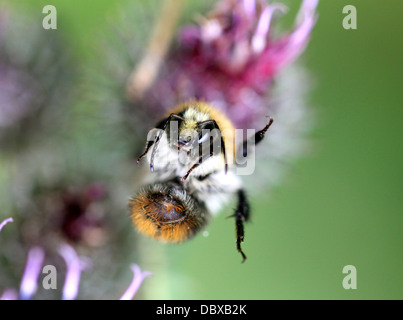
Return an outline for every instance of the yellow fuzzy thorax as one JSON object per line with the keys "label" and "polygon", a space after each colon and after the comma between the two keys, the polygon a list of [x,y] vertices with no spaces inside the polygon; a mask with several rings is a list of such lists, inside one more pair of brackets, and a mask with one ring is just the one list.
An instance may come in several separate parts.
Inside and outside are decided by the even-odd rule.
{"label": "yellow fuzzy thorax", "polygon": [[234,145],[235,129],[230,119],[220,111],[215,108],[211,105],[205,102],[196,100],[191,100],[178,105],[169,111],[167,114],[168,117],[171,113],[177,114],[183,112],[185,121],[181,124],[181,130],[192,130],[196,128],[198,122],[209,120],[215,120],[222,134],[224,141],[226,149],[227,155],[232,158],[234,154]]}

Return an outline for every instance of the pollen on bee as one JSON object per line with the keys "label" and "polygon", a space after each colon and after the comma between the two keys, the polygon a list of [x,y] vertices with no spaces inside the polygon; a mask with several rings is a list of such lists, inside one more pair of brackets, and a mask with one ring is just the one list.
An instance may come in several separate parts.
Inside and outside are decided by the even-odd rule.
{"label": "pollen on bee", "polygon": [[141,192],[130,200],[129,204],[131,212],[131,218],[137,230],[142,233],[158,240],[166,242],[181,242],[191,237],[200,230],[201,226],[204,224],[201,218],[197,215],[192,214],[191,210],[179,199],[169,194],[158,192],[145,191],[147,192]]}

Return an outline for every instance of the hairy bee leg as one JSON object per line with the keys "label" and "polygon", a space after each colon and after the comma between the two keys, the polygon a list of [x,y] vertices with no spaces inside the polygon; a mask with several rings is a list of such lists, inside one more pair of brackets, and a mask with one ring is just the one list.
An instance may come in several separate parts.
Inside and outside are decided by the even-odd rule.
{"label": "hairy bee leg", "polygon": [[181,179],[181,181],[185,181],[193,170],[195,169],[206,160],[214,155],[214,152],[210,152],[209,154],[202,156],[199,158],[198,162],[193,165]]}
{"label": "hairy bee leg", "polygon": [[149,150],[152,146],[154,143],[154,141],[148,141],[146,147],[145,146],[145,150],[137,159],[137,164],[139,164],[140,160],[147,154]]}
{"label": "hairy bee leg", "polygon": [[242,263],[246,260],[246,256],[241,248],[241,244],[244,240],[244,222],[248,222],[250,215],[250,208],[248,200],[245,191],[241,189],[237,192],[238,200],[238,206],[235,212],[231,217],[235,217],[236,231],[236,236],[237,240],[236,242],[237,246],[237,250],[239,251],[243,258]]}
{"label": "hairy bee leg", "polygon": [[268,130],[272,124],[274,120],[270,116],[268,124],[261,130],[256,133],[255,136],[255,142],[256,144],[263,140],[265,134]]}
{"label": "hairy bee leg", "polygon": [[[159,133],[155,138],[156,139],[148,141],[146,145],[145,150],[137,159],[137,164],[139,164],[140,160],[148,153],[150,148],[155,144],[153,143],[158,143],[160,132]],[[167,118],[163,120],[158,124],[156,125],[155,129],[160,129],[164,130],[166,127],[168,122],[169,122],[173,115],[171,113],[170,117]]]}
{"label": "hairy bee leg", "polygon": [[172,118],[176,118],[183,121],[184,120],[181,116],[172,113],[169,117],[160,122],[160,124],[156,127],[159,129],[161,129],[159,133],[154,142],[154,147],[151,155],[150,164],[150,171],[153,172],[154,170],[154,158],[156,153],[157,147],[159,143],[162,136],[166,129],[168,124],[172,119]]}
{"label": "hairy bee leg", "polygon": [[[274,120],[270,117],[269,121],[265,127],[261,130],[255,133],[254,138],[254,140],[255,146],[263,140],[266,133],[272,124]],[[242,148],[243,150],[243,157],[247,157],[248,154],[250,150],[250,146],[253,139],[249,139],[251,138],[245,140],[244,139]]]}

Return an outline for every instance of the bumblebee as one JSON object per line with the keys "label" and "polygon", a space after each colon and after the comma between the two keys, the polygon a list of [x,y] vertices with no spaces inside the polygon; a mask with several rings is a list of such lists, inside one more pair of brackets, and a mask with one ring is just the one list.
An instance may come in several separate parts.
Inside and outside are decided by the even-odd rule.
{"label": "bumblebee", "polygon": [[235,146],[235,129],[231,121],[222,113],[206,102],[192,100],[174,107],[149,133],[144,152],[137,158],[137,164],[146,156],[152,173],[149,177],[148,184],[137,194],[130,199],[129,204],[132,220],[137,230],[158,240],[177,243],[190,239],[206,226],[212,216],[216,215],[220,210],[235,195],[237,199],[237,206],[234,214],[236,229],[236,244],[244,262],[246,257],[240,245],[244,240],[244,223],[250,219],[250,206],[240,178],[235,172],[236,165],[235,160],[236,152],[241,152],[243,157],[247,156],[253,141],[255,145],[263,140],[266,132],[274,121],[271,117],[266,126],[252,137]]}

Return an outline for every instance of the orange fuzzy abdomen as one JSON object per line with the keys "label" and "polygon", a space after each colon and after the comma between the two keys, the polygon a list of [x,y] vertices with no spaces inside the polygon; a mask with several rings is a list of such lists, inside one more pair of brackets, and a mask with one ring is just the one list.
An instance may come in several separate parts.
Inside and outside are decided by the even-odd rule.
{"label": "orange fuzzy abdomen", "polygon": [[136,227],[140,232],[156,239],[168,242],[181,242],[190,238],[199,231],[201,227],[206,223],[202,216],[193,214],[187,210],[187,207],[181,200],[169,195],[157,192],[140,192],[137,196],[130,201],[131,216],[132,220]]}

